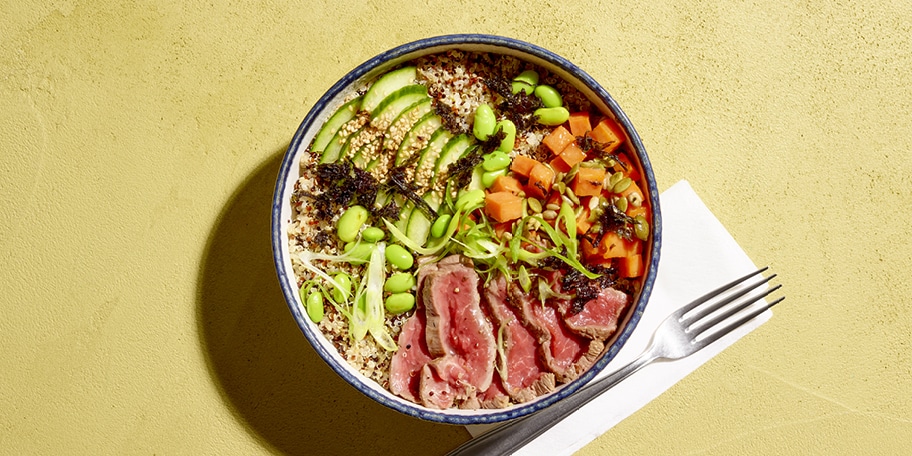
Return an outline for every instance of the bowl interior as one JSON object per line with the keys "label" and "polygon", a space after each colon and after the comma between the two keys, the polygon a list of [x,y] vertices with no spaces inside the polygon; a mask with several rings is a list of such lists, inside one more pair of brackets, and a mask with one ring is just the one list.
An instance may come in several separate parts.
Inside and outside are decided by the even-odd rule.
{"label": "bowl interior", "polygon": [[[661,220],[654,174],[642,143],[632,124],[608,92],[587,74],[565,59],[549,51],[518,40],[488,35],[449,35],[412,42],[383,53],[365,62],[344,76],[321,97],[305,118],[297,131],[281,164],[272,207],[272,241],[274,257],[281,288],[294,318],[305,336],[317,352],[338,374],[364,394],[387,406],[409,415],[428,420],[454,424],[491,423],[515,418],[546,407],[578,389],[589,381],[611,361],[636,327],[651,292],[657,269],[661,242]],[[647,248],[646,271],[644,282],[631,307],[625,312],[617,332],[606,344],[607,349],[593,367],[575,380],[533,401],[501,409],[462,410],[432,410],[394,395],[350,366],[307,316],[298,293],[288,248],[288,227],[293,213],[289,203],[294,184],[300,178],[300,160],[320,127],[348,96],[374,78],[399,64],[424,55],[442,52],[453,49],[494,53],[510,55],[548,69],[571,83],[590,100],[594,108],[615,118],[623,128],[635,157],[643,172],[646,196],[653,210],[653,235]]]}

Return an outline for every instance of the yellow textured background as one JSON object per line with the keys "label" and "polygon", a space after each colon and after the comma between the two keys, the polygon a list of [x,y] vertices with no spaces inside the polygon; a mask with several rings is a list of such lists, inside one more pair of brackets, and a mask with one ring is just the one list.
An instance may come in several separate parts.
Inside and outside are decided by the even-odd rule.
{"label": "yellow textured background", "polygon": [[606,86],[637,126],[655,167],[660,190],[686,178],[757,264],[770,264],[781,275],[788,298],[773,319],[580,452],[584,454],[902,454],[912,439],[912,311],[910,223],[912,204],[912,7],[907,0],[847,1],[707,1],[529,2],[371,1],[297,2],[66,1],[4,1],[0,12],[0,454],[440,454],[468,438],[463,428],[421,422],[376,405],[334,376],[309,347],[293,323],[277,286],[268,241],[269,204],[279,160],[301,120],[322,92],[349,69],[385,49],[418,38],[456,32],[500,33],[544,46],[572,60]]}

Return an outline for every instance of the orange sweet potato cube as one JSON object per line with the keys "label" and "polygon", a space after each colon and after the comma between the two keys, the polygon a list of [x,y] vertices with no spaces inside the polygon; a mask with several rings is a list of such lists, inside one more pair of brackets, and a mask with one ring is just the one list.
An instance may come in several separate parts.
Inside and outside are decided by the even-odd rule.
{"label": "orange sweet potato cube", "polygon": [[594,168],[580,167],[576,175],[571,183],[571,187],[577,196],[597,196],[601,194],[604,179],[606,174],[604,168]]}
{"label": "orange sweet potato cube", "polygon": [[532,169],[529,176],[529,180],[526,191],[530,194],[540,199],[544,199],[551,191],[555,176],[555,174],[553,170],[544,164],[538,163]]}
{"label": "orange sweet potato cube", "polygon": [[575,136],[562,126],[558,126],[542,140],[542,143],[546,145],[556,156],[569,144],[575,141]]}
{"label": "orange sweet potato cube", "polygon": [[493,192],[501,192],[506,191],[518,194],[523,191],[521,183],[514,177],[507,175],[497,177],[492,185],[491,190]]}
{"label": "orange sweet potato cube", "polygon": [[605,117],[590,131],[590,136],[596,141],[603,144],[605,153],[611,153],[623,143],[625,137],[623,131],[618,123],[609,117]]}
{"label": "orange sweet potato cube", "polygon": [[586,154],[574,141],[565,147],[560,153],[559,156],[567,166],[572,167],[578,163],[582,162],[586,158]]}
{"label": "orange sweet potato cube", "polygon": [[521,218],[523,214],[522,209],[522,198],[511,192],[506,191],[504,192],[496,192],[487,194],[485,198],[485,212],[496,221],[501,223]]}
{"label": "orange sweet potato cube", "polygon": [[517,155],[513,160],[510,167],[511,171],[525,177],[529,177],[530,173],[534,166],[541,163],[536,160],[523,155]]}
{"label": "orange sweet potato cube", "polygon": [[592,129],[590,121],[589,111],[582,111],[580,112],[571,113],[568,122],[571,134],[576,137],[583,136]]}

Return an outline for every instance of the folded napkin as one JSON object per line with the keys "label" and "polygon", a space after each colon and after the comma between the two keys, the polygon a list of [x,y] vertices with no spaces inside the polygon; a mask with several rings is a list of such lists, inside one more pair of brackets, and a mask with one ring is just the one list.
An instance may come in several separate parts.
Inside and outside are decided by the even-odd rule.
{"label": "folded napkin", "polygon": [[[667,315],[707,292],[757,269],[755,265],[703,203],[686,181],[680,181],[660,195],[662,222],[662,242],[660,264],[651,297],[635,332],[599,378],[632,361],[647,347],[654,331]],[[570,455],[648,403],[708,360],[772,317],[771,311],[767,311],[750,322],[688,358],[675,361],[663,361],[652,363],[588,404],[520,450],[517,455]],[[474,437],[497,425],[475,425],[466,427]]]}

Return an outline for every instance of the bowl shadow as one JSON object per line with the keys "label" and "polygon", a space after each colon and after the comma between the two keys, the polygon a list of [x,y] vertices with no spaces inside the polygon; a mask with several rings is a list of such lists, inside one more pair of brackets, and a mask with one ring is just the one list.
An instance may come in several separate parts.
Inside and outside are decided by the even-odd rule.
{"label": "bowl shadow", "polygon": [[200,341],[210,372],[226,405],[237,419],[267,448],[285,454],[443,454],[468,439],[469,435],[463,427],[421,421],[380,405],[358,391],[338,376],[312,349],[291,316],[279,286],[271,252],[270,231],[270,208],[276,179],[284,151],[284,147],[253,172],[227,202],[211,231],[201,262],[197,299],[197,315]]}

